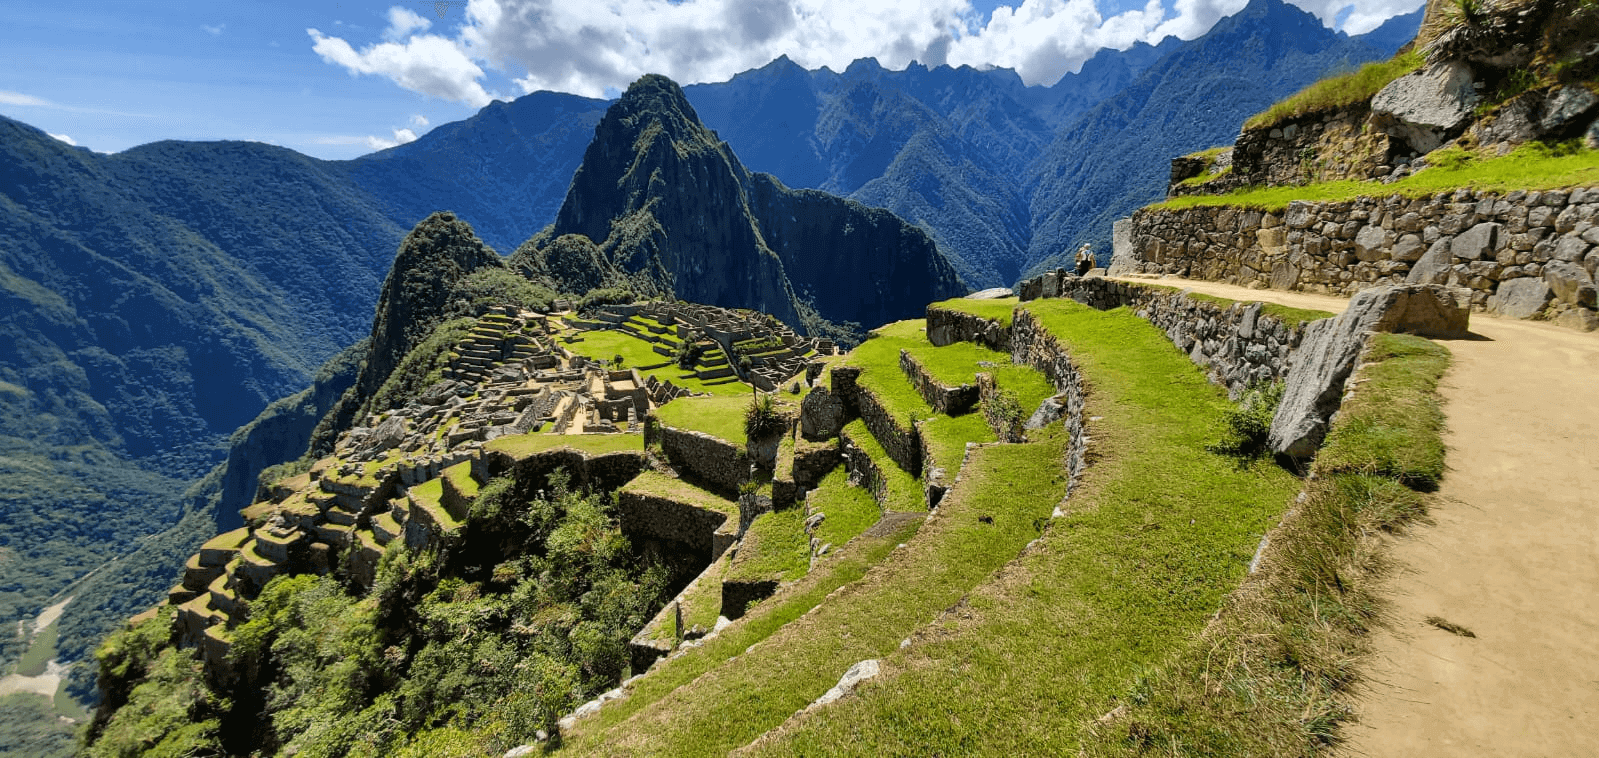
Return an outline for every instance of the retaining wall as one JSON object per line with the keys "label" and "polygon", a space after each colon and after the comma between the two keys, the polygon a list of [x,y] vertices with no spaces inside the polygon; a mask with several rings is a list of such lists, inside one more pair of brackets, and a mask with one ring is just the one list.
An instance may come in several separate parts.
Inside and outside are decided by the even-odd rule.
{"label": "retaining wall", "polygon": [[961,415],[971,411],[977,402],[977,388],[970,384],[955,386],[944,385],[936,380],[919,361],[906,350],[901,348],[899,362],[901,370],[923,398],[935,412],[950,416]]}
{"label": "retaining wall", "polygon": [[[1412,200],[1395,195],[1334,202],[1294,202],[1278,213],[1235,207],[1202,207],[1174,210],[1145,207],[1132,216],[1128,248],[1113,265],[1112,274],[1166,274],[1245,285],[1347,296],[1365,288],[1386,284],[1444,284],[1468,290],[1473,309],[1520,317],[1546,318],[1587,330],[1599,325],[1594,282],[1599,266],[1599,186],[1569,190],[1498,193],[1465,189]],[[1527,279],[1501,294],[1502,285]]]}

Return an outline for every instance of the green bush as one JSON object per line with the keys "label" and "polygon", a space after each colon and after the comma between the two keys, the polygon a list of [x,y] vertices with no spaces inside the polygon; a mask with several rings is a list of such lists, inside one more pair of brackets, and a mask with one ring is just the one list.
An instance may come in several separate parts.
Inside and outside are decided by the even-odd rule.
{"label": "green bush", "polygon": [[1280,382],[1266,382],[1251,386],[1237,404],[1224,413],[1225,435],[1222,440],[1207,447],[1212,452],[1250,459],[1258,458],[1266,452],[1271,423],[1284,393],[1285,384]]}

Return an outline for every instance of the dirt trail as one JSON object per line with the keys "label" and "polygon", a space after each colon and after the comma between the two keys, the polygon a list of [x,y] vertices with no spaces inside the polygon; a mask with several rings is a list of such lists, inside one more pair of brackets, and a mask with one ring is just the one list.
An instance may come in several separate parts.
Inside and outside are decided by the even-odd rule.
{"label": "dirt trail", "polygon": [[[1379,634],[1358,723],[1348,730],[1345,754],[1363,756],[1599,756],[1599,591],[1599,334],[1583,334],[1540,323],[1508,320],[1472,314],[1471,331],[1482,338],[1446,341],[1455,361],[1441,388],[1448,420],[1449,468],[1432,515],[1436,522],[1395,541],[1393,553],[1405,570],[1393,580],[1395,632]],[[1162,281],[1219,296],[1333,310],[1336,299],[1293,293],[1249,290],[1210,282]],[[1435,616],[1476,633],[1474,638],[1459,636],[1426,623]]]}

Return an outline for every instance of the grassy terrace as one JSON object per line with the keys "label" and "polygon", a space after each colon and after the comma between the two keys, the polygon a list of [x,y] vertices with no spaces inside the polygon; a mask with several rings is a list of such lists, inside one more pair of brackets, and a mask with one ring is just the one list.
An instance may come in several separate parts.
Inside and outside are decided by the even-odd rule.
{"label": "grassy terrace", "polygon": [[1399,181],[1384,185],[1352,180],[1329,182],[1308,185],[1242,189],[1225,195],[1201,195],[1176,197],[1151,207],[1170,209],[1226,205],[1277,211],[1285,209],[1290,201],[1343,201],[1370,195],[1420,198],[1464,188],[1488,191],[1540,190],[1599,184],[1599,150],[1579,149],[1575,150],[1555,149],[1536,143],[1526,143],[1503,157],[1480,158],[1457,148],[1436,151],[1428,156],[1431,166]]}
{"label": "grassy terrace", "polygon": [[[1330,317],[1336,314],[1325,311],[1310,309],[1294,308],[1273,303],[1262,303],[1261,314],[1273,316],[1291,327],[1304,323]],[[1192,300],[1214,304],[1226,308],[1241,302],[1248,304],[1256,301],[1240,301],[1199,293],[1190,293],[1186,296]]]}
{"label": "grassy terrace", "polygon": [[652,496],[692,505],[726,514],[736,520],[740,514],[736,503],[677,478],[651,470],[642,473],[626,484],[620,491]]}
{"label": "grassy terrace", "polygon": [[867,428],[863,420],[858,418],[843,427],[842,434],[857,444],[876,465],[885,478],[887,494],[885,501],[880,504],[884,512],[919,512],[927,510],[923,490],[917,479],[896,465],[885,450]]}
{"label": "grassy terrace", "polygon": [[549,450],[565,447],[591,454],[598,454],[623,451],[643,451],[642,435],[634,433],[566,435],[534,433],[497,438],[485,444],[484,450],[503,452],[518,459]]}
{"label": "grassy terrace", "polygon": [[743,446],[747,440],[744,429],[744,413],[751,400],[747,385],[737,384],[744,391],[736,395],[716,397],[700,397],[680,398],[657,408],[655,414],[662,424],[669,427],[700,432],[714,436],[738,446]]}
{"label": "grassy terrace", "polygon": [[1017,297],[997,299],[979,299],[957,298],[932,304],[928,307],[960,311],[996,321],[1008,328],[1012,321],[1013,312],[1020,302]]}
{"label": "grassy terrace", "polygon": [[766,580],[791,581],[804,575],[808,567],[809,545],[804,529],[804,515],[801,509],[791,508],[760,515],[750,524],[726,577],[728,581],[743,581]]}
{"label": "grassy terrace", "polygon": [[820,512],[825,514],[825,518],[815,531],[814,535],[821,544],[830,544],[837,549],[878,522],[881,517],[880,508],[870,493],[861,488],[849,484],[847,471],[841,466],[826,475],[816,487],[807,496],[806,501],[812,513]]}
{"label": "grassy terrace", "polygon": [[[1064,299],[1026,304],[1071,351],[1090,386],[1091,431],[1096,458],[1066,509],[1028,554],[966,596],[959,609],[921,627],[913,646],[886,652],[884,676],[861,688],[859,698],[797,722],[753,752],[769,755],[1075,755],[1094,720],[1135,688],[1141,674],[1187,647],[1241,577],[1261,535],[1275,522],[1299,487],[1298,479],[1272,466],[1239,467],[1235,460],[1204,450],[1222,432],[1223,395],[1156,330],[1124,308],[1102,313]],[[995,515],[995,527],[1048,510],[1036,493],[1060,486],[1023,455],[996,469],[996,453],[1031,452],[1027,446],[987,447],[973,464],[980,486],[951,493],[959,510],[924,528],[923,540],[942,526],[974,517],[967,504],[975,497],[989,500],[975,512]],[[862,621],[864,635],[881,622]]]}
{"label": "grassy terrace", "polygon": [[[720,755],[746,744],[783,721],[836,683],[843,671],[861,659],[886,657],[903,640],[958,602],[1033,539],[1064,492],[1065,478],[1060,466],[1065,436],[1058,426],[1036,444],[988,446],[976,454],[964,480],[904,547],[883,555],[885,544],[875,539],[856,539],[834,558],[761,607],[761,614],[728,630],[718,639],[646,676],[627,700],[603,711],[596,721],[581,726],[567,744],[578,754],[630,755],[635,754]],[[841,570],[860,577],[822,603],[820,592]],[[770,628],[776,612],[789,619],[781,628]],[[878,554],[869,573],[860,556]],[[796,612],[814,604],[814,610],[800,618]],[[926,754],[915,748],[901,752]],[[829,578],[817,587],[816,578]]]}
{"label": "grassy terrace", "polygon": [[[671,358],[654,352],[652,342],[621,331],[609,329],[583,332],[581,341],[561,344],[571,352],[602,361],[611,361],[617,354],[623,357],[625,367],[635,368],[671,362]],[[692,376],[683,377],[687,372],[672,363],[662,368],[640,371],[641,376],[655,375],[659,381],[669,381],[692,392],[726,396],[737,396],[748,393],[749,386],[737,381],[725,384],[711,384]]]}
{"label": "grassy terrace", "polygon": [[1380,90],[1395,79],[1421,67],[1424,61],[1420,52],[1412,52],[1384,61],[1365,64],[1355,72],[1318,81],[1245,122],[1245,129],[1269,127],[1287,120],[1312,113],[1329,110],[1369,100]]}

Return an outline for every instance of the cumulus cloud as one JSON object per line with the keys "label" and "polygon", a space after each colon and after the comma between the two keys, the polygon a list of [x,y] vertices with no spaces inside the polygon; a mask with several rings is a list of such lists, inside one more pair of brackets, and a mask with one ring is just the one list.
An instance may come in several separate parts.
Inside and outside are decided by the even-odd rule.
{"label": "cumulus cloud", "polygon": [[69,136],[64,134],[47,133],[49,136],[67,144],[71,146],[76,146],[79,144]]}
{"label": "cumulus cloud", "polygon": [[[385,76],[407,89],[480,107],[494,97],[482,85],[486,68],[502,73],[524,92],[547,89],[600,97],[618,91],[646,72],[662,73],[682,83],[720,81],[785,55],[804,67],[842,69],[858,58],[874,57],[885,67],[899,69],[910,63],[1013,67],[1027,84],[1052,84],[1103,47],[1123,49],[1138,41],[1154,43],[1170,34],[1189,40],[1206,32],[1218,19],[1242,9],[1248,0],[1147,0],[1145,5],[1106,17],[1093,0],[1026,0],[1000,5],[985,19],[968,0],[924,0],[915,4],[884,0],[608,0],[604,2],[559,2],[555,0],[469,0],[463,22],[444,37],[418,14],[398,6],[389,11],[384,41],[357,50],[349,41],[310,30],[315,50],[325,60],[357,73]],[[1352,34],[1368,30],[1390,16],[1413,9],[1420,0],[1294,0],[1330,25],[1348,8],[1346,27]]]}
{"label": "cumulus cloud", "polygon": [[410,118],[410,123],[414,126],[421,128],[428,126],[430,122],[426,117],[420,114],[413,114]]}
{"label": "cumulus cloud", "polygon": [[473,60],[459,42],[432,34],[412,36],[403,42],[386,42],[368,46],[358,52],[342,38],[326,36],[312,27],[306,31],[313,41],[313,49],[324,61],[342,66],[352,73],[385,76],[406,89],[446,100],[464,102],[477,107],[485,106],[493,99],[477,80],[484,76],[484,71]]}
{"label": "cumulus cloud", "polygon": [[218,24],[216,25],[202,25],[201,29],[214,36],[219,36],[224,31],[226,24]]}
{"label": "cumulus cloud", "polygon": [[417,32],[427,30],[431,25],[430,21],[416,13],[406,8],[396,6],[390,8],[388,13],[389,25],[383,33],[384,38],[393,41],[400,41]]}
{"label": "cumulus cloud", "polygon": [[407,128],[397,128],[392,130],[392,139],[373,135],[358,136],[352,135],[339,135],[323,136],[312,140],[315,144],[330,145],[364,145],[374,150],[382,150],[411,142],[417,139],[415,132]]}

